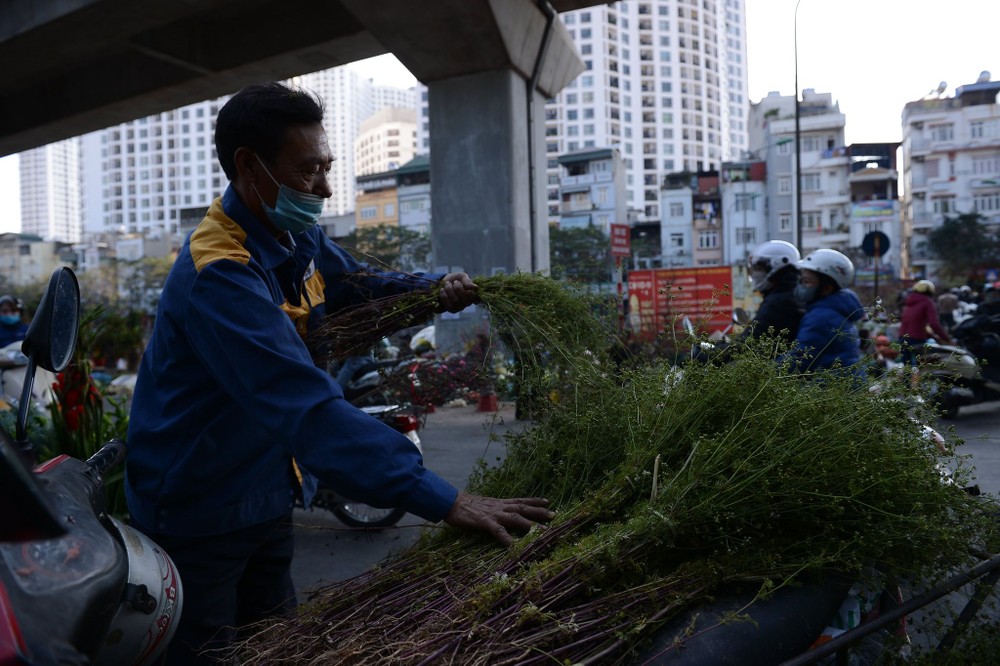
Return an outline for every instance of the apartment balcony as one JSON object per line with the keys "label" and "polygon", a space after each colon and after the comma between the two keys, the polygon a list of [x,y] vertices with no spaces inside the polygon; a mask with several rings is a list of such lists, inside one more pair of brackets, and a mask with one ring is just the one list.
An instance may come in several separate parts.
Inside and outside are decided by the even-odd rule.
{"label": "apartment balcony", "polygon": [[923,155],[931,152],[931,144],[930,140],[922,136],[914,136],[909,139],[910,143],[910,153],[911,157],[915,158],[919,155]]}
{"label": "apartment balcony", "polygon": [[879,169],[860,169],[851,173],[848,180],[852,183],[869,182],[894,181],[898,181],[898,171],[891,169]]}
{"label": "apartment balcony", "polygon": [[[850,191],[845,189],[834,192],[820,192],[813,201],[815,205],[822,207],[842,205],[850,204]],[[803,193],[804,200],[808,193]]]}
{"label": "apartment balcony", "polygon": [[823,168],[841,166],[845,166],[849,164],[849,157],[846,147],[842,146],[821,151],[817,167]]}
{"label": "apartment balcony", "polygon": [[912,214],[910,221],[910,226],[911,230],[926,229],[933,229],[936,225],[935,216],[928,212],[925,211]]}
{"label": "apartment balcony", "polygon": [[850,235],[846,225],[839,225],[834,229],[824,229],[821,233],[823,241],[827,246],[847,246],[850,240]]}

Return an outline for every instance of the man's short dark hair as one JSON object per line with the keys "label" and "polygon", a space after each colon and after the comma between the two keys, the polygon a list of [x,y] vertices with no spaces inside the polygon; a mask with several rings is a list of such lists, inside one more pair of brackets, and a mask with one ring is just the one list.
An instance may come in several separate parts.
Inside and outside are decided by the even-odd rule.
{"label": "man's short dark hair", "polygon": [[231,97],[220,110],[216,119],[215,144],[220,165],[228,178],[232,181],[237,174],[234,157],[236,150],[243,146],[254,151],[266,162],[273,162],[283,144],[288,128],[292,126],[322,124],[324,111],[321,99],[309,92],[302,89],[291,88],[280,83],[273,82],[248,86]]}

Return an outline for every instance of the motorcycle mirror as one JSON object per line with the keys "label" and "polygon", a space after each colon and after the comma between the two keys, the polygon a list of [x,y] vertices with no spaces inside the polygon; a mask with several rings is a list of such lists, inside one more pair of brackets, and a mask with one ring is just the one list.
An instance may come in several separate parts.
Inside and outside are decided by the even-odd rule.
{"label": "motorcycle mirror", "polygon": [[744,308],[740,307],[736,307],[733,311],[733,321],[737,324],[744,326],[748,325],[751,320],[748,314]]}
{"label": "motorcycle mirror", "polygon": [[26,435],[26,426],[30,401],[33,389],[35,369],[39,366],[55,373],[61,372],[70,364],[76,346],[79,323],[80,297],[78,281],[75,275],[69,268],[61,267],[54,271],[26,333],[21,349],[28,358],[16,423],[17,446],[27,465],[31,466],[34,462],[34,453]]}
{"label": "motorcycle mirror", "polygon": [[52,274],[46,290],[28,328],[22,347],[22,352],[34,361],[36,365],[52,372],[60,372],[67,367],[72,359],[76,345],[79,325],[80,297],[78,281],[73,271],[65,267],[61,267]]}

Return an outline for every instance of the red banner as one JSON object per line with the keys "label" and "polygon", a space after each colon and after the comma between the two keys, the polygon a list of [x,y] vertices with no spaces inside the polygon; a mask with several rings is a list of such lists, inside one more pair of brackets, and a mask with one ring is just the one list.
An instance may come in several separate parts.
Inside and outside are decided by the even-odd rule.
{"label": "red banner", "polygon": [[630,257],[630,229],[628,225],[622,224],[610,224],[611,244],[611,255],[615,257]]}
{"label": "red banner", "polygon": [[682,321],[685,315],[700,332],[720,331],[731,325],[733,304],[731,285],[733,277],[731,267],[660,269],[631,271],[628,278],[629,300],[629,325],[642,337],[650,340],[666,330],[682,328]]}

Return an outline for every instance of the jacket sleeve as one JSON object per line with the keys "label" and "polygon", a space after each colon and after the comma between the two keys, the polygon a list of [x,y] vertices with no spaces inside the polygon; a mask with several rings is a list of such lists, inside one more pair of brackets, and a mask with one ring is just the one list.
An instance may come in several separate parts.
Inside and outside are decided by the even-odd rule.
{"label": "jacket sleeve", "polygon": [[206,368],[264,434],[289,452],[303,468],[348,497],[379,506],[400,506],[426,519],[437,521],[445,516],[458,494],[456,489],[422,465],[421,455],[407,438],[349,404],[332,378],[314,365],[306,347],[287,315],[273,301],[261,277],[243,263],[223,260],[203,268],[191,288],[185,314],[185,330]]}

